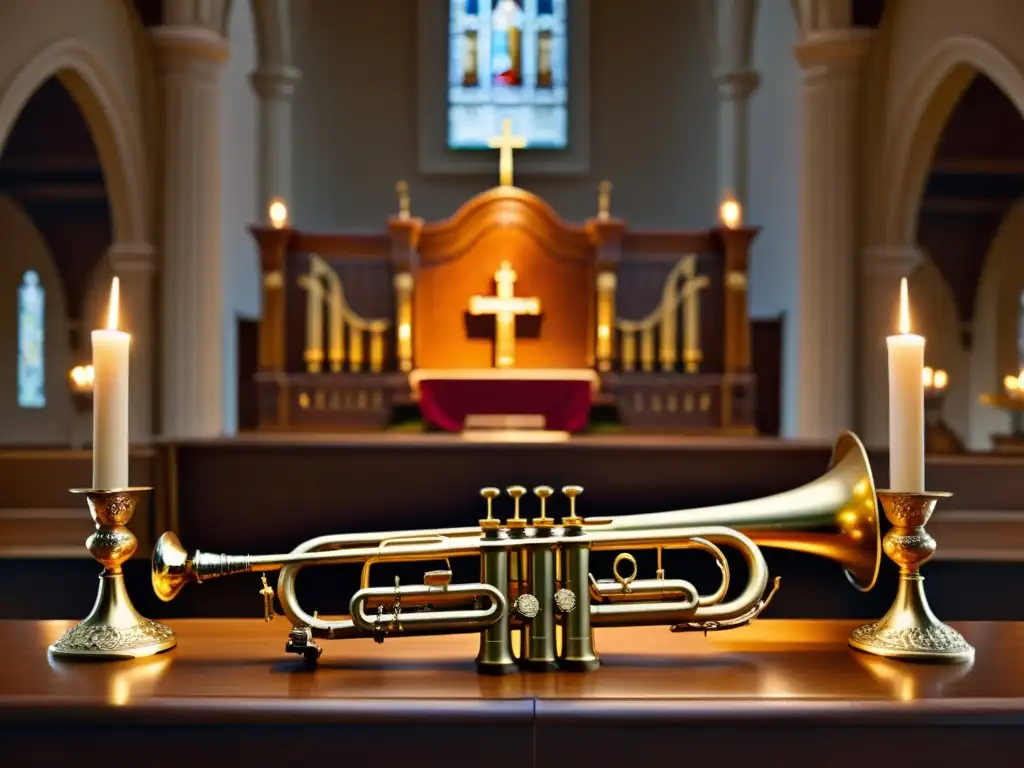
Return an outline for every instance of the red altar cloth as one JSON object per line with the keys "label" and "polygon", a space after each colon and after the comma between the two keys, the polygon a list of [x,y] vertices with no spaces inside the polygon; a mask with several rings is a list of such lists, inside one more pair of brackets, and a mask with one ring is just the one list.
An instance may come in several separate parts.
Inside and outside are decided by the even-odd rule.
{"label": "red altar cloth", "polygon": [[572,432],[583,430],[588,423],[590,410],[598,380],[595,372],[587,369],[551,370],[527,369],[485,369],[477,371],[459,370],[414,371],[409,378],[424,418],[431,424],[447,431],[458,432],[463,430],[467,416],[494,415],[539,415],[545,418],[545,429]]}

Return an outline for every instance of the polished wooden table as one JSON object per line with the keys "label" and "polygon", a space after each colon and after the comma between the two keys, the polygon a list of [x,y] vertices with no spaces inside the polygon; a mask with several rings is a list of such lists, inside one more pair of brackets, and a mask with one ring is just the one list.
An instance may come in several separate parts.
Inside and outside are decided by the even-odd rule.
{"label": "polished wooden table", "polygon": [[70,663],[49,659],[46,649],[70,624],[66,622],[0,622],[0,766],[118,766],[307,765],[324,760],[346,765],[475,766],[583,766],[713,762],[724,765],[858,766],[953,766],[962,761],[984,766],[1019,766],[1024,760],[1018,728],[1024,724],[1024,623],[968,623],[956,625],[978,649],[974,665],[946,666],[896,663],[848,650],[844,642],[854,623],[842,621],[761,621],[741,629],[709,635],[675,635],[662,628],[601,629],[596,637],[604,666],[594,673],[519,674],[498,678],[477,676],[472,664],[477,648],[474,636],[327,642],[319,669],[310,672],[283,650],[288,627],[279,619],[268,624],[257,620],[184,620],[170,623],[179,635],[179,647],[166,655],[136,662]]}

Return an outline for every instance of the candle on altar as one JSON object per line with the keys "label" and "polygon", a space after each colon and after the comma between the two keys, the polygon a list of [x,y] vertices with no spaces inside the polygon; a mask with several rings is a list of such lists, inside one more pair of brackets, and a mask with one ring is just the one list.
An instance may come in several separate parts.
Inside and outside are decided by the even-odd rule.
{"label": "candle on altar", "polygon": [[910,316],[907,281],[904,277],[901,281],[898,334],[887,337],[889,384],[890,489],[901,492],[924,492],[924,383],[923,378],[925,338],[910,332]]}
{"label": "candle on altar", "polygon": [[93,402],[93,489],[111,490],[128,487],[128,457],[129,449],[128,424],[130,335],[118,329],[119,311],[119,279],[113,277],[108,310],[107,328],[92,330]]}
{"label": "candle on altar", "polygon": [[742,209],[739,203],[733,198],[731,194],[727,194],[720,206],[719,211],[719,216],[722,224],[729,229],[735,229],[742,225]]}
{"label": "candle on altar", "polygon": [[268,209],[268,216],[274,229],[281,229],[287,225],[289,213],[286,203],[281,198],[276,198],[270,202]]}

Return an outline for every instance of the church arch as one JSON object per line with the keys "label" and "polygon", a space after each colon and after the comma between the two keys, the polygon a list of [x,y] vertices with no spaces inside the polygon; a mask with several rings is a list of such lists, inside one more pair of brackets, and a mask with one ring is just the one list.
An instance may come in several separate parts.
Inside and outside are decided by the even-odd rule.
{"label": "church arch", "polygon": [[45,47],[16,73],[0,94],[0,147],[1,149],[25,105],[39,87],[51,77],[56,76],[72,95],[81,110],[90,129],[99,154],[111,207],[112,229],[116,243],[150,243],[145,205],[148,189],[145,170],[145,157],[140,130],[134,115],[96,56],[84,42],[74,39],[64,39]]}
{"label": "church arch", "polygon": [[881,160],[884,171],[879,177],[882,188],[870,197],[883,207],[879,218],[884,229],[872,240],[879,243],[910,244],[914,243],[921,197],[930,163],[946,122],[964,92],[976,74],[983,73],[1002,89],[1024,117],[1024,70],[996,46],[974,36],[953,36],[941,40],[922,60],[899,110],[891,117]]}
{"label": "church arch", "polygon": [[978,285],[975,302],[976,311],[972,326],[973,343],[970,352],[970,427],[967,439],[969,447],[979,450],[990,450],[992,433],[1008,431],[1009,419],[1005,414],[979,403],[980,395],[1000,390],[1004,376],[1015,373],[1018,363],[1017,336],[1021,292],[1024,288],[1024,261],[1020,257],[1020,246],[1024,239],[1024,201],[1018,201],[1004,219],[990,245]]}

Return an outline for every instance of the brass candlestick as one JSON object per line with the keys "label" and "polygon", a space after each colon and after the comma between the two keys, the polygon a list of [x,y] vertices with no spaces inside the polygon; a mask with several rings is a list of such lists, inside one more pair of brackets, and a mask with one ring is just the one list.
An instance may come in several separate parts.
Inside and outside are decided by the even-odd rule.
{"label": "brass candlestick", "polygon": [[850,646],[861,651],[884,657],[905,660],[948,662],[973,661],[975,649],[955,630],[940,621],[931,610],[923,586],[924,579],[918,571],[934,554],[937,542],[924,529],[939,499],[948,498],[953,494],[941,492],[904,493],[879,489],[878,494],[886,517],[892,526],[883,539],[883,548],[887,556],[900,567],[897,597],[881,621],[856,628],[849,639]]}
{"label": "brass candlestick", "polygon": [[141,616],[133,606],[125,585],[122,566],[136,551],[138,540],[127,526],[143,493],[152,489],[146,486],[110,490],[73,489],[72,493],[84,495],[97,530],[85,541],[89,552],[103,567],[96,601],[90,615],[70,629],[50,647],[50,653],[56,658],[113,660],[146,657],[169,650],[176,645],[176,636],[169,627]]}

